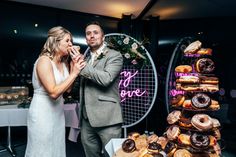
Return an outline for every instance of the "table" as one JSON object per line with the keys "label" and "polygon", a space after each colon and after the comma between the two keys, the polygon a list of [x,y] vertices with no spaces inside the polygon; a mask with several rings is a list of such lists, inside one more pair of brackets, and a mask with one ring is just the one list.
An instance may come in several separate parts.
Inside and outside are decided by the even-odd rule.
{"label": "table", "polygon": [[[8,105],[0,106],[0,127],[8,126],[7,148],[5,149],[8,150],[11,154],[13,157],[16,156],[11,144],[11,127],[14,126],[27,126],[27,120],[28,108],[17,108],[17,104],[15,105]],[[65,123],[66,127],[70,127],[70,130],[68,139],[74,142],[77,142],[77,138],[79,133],[79,122],[78,117],[76,112],[76,108],[77,108],[79,104],[75,103],[71,103],[73,104],[66,104],[64,105]]]}

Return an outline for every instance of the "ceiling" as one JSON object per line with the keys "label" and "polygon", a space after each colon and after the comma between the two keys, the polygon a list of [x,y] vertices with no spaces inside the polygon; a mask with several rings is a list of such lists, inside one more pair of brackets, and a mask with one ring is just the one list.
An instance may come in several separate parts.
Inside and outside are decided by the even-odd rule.
{"label": "ceiling", "polygon": [[122,17],[122,14],[128,15],[132,15],[132,19],[139,18],[145,19],[151,16],[160,16],[160,20],[179,19],[200,18],[211,17],[236,16],[236,0],[9,0],[13,1],[32,4],[36,5],[45,6],[62,9],[87,13],[111,17],[120,18]]}

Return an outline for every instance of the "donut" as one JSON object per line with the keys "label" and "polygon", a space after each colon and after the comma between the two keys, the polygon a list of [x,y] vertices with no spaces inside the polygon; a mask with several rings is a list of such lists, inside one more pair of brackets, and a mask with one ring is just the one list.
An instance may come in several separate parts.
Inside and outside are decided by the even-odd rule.
{"label": "donut", "polygon": [[174,143],[169,141],[166,145],[164,149],[164,153],[165,151],[167,155],[167,157],[172,157],[177,148],[177,145]]}
{"label": "donut", "polygon": [[212,129],[213,125],[212,124],[211,117],[210,117],[206,114],[197,114],[193,116],[191,120],[191,124],[198,130],[200,131],[204,131]]}
{"label": "donut", "polygon": [[199,77],[195,76],[180,76],[177,80],[176,78],[176,82],[179,83],[192,83],[193,84],[201,82],[200,81]]}
{"label": "donut", "polygon": [[204,135],[196,132],[194,133],[190,136],[190,140],[191,144],[194,148],[201,149],[205,149],[209,146],[210,142],[210,140],[208,136],[206,135]]}
{"label": "donut", "polygon": [[184,51],[185,54],[193,54],[197,52],[195,51],[198,51],[201,47],[202,43],[198,40],[196,41],[195,41],[189,44]]}
{"label": "donut", "polygon": [[188,150],[184,149],[179,149],[175,152],[173,157],[192,157],[192,155]]}
{"label": "donut", "polygon": [[137,132],[131,132],[128,134],[128,138],[135,140],[141,135]]}
{"label": "donut", "polygon": [[200,84],[199,87],[200,90],[204,92],[214,92],[219,91],[219,87],[218,84]]}
{"label": "donut", "polygon": [[165,137],[162,136],[158,138],[157,143],[161,145],[162,149],[164,149],[168,141],[169,140]]}
{"label": "donut", "polygon": [[148,144],[147,141],[147,139],[146,135],[141,135],[135,140],[133,141],[135,141],[135,145],[137,150],[141,150],[142,148],[146,148]]}
{"label": "donut", "polygon": [[200,88],[198,84],[185,84],[178,83],[177,82],[176,87],[177,90],[192,91],[198,91]]}
{"label": "donut", "polygon": [[200,83],[205,84],[218,84],[219,82],[219,81],[218,77],[213,77],[201,76],[199,77],[200,79]]}
{"label": "donut", "polygon": [[213,133],[213,134],[216,139],[216,140],[220,140],[221,138],[221,134],[219,130],[220,129],[215,129]]}
{"label": "donut", "polygon": [[209,146],[213,147],[214,146],[217,144],[217,140],[216,137],[215,137],[211,135],[209,135],[210,142]]}
{"label": "donut", "polygon": [[158,140],[158,136],[155,134],[153,134],[147,137],[147,142],[150,143],[156,142]]}
{"label": "donut", "polygon": [[192,107],[191,103],[192,105],[191,100],[185,100],[182,106],[184,107],[182,108],[191,109],[192,109]]}
{"label": "donut", "polygon": [[182,73],[188,73],[192,72],[192,67],[189,65],[180,65],[175,68],[175,72]]}
{"label": "donut", "polygon": [[213,124],[213,128],[217,128],[221,126],[221,125],[218,119],[214,118],[211,118],[212,124]]}
{"label": "donut", "polygon": [[190,135],[186,134],[180,134],[178,137],[178,143],[182,145],[190,145]]}
{"label": "donut", "polygon": [[195,53],[202,55],[212,55],[212,49],[210,48],[201,48]]}
{"label": "donut", "polygon": [[211,106],[210,104],[209,109],[216,110],[220,109],[220,107],[219,102],[215,100],[211,100]]}
{"label": "donut", "polygon": [[196,94],[196,95],[192,97],[191,102],[192,102],[192,106],[197,109],[205,109],[209,107],[211,103],[211,100],[209,96],[205,94],[201,93],[200,93]]}
{"label": "donut", "polygon": [[167,131],[167,137],[169,140],[173,140],[177,139],[179,134],[180,134],[180,130],[178,126],[174,125],[173,125],[169,127]]}
{"label": "donut", "polygon": [[207,58],[202,58],[198,60],[197,61],[195,65],[196,71],[200,73],[206,74],[211,73],[213,72],[215,68],[214,63],[211,59]]}
{"label": "donut", "polygon": [[152,154],[158,154],[162,148],[161,145],[155,142],[151,142],[153,143],[149,143],[147,149],[148,149],[148,153],[149,152]]}
{"label": "donut", "polygon": [[126,139],[122,144],[122,150],[127,153],[130,153],[136,150],[135,143],[135,141],[131,139]]}
{"label": "donut", "polygon": [[192,127],[191,120],[190,118],[181,117],[179,120],[179,126],[183,127],[188,128]]}
{"label": "donut", "polygon": [[221,148],[219,144],[220,143],[215,143],[217,144],[213,146],[213,148],[215,152],[216,155],[220,157],[221,155]]}
{"label": "donut", "polygon": [[167,121],[169,124],[173,124],[177,122],[180,118],[181,112],[177,110],[175,110],[171,112],[167,117]]}
{"label": "donut", "polygon": [[0,93],[0,99],[5,99],[6,98],[6,94],[4,93]]}
{"label": "donut", "polygon": [[177,107],[182,105],[185,99],[185,96],[181,94],[177,95],[173,97],[172,96],[171,102],[170,100],[171,105],[176,106],[177,106]]}

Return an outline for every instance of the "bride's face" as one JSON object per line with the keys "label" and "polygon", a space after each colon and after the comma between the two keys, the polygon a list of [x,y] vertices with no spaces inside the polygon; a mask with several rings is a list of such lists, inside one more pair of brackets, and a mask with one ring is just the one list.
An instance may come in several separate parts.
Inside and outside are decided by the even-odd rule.
{"label": "bride's face", "polygon": [[66,34],[63,39],[59,42],[59,46],[58,46],[60,53],[61,51],[62,56],[64,56],[68,55],[68,50],[71,46],[72,48],[72,43],[71,36],[68,34]]}

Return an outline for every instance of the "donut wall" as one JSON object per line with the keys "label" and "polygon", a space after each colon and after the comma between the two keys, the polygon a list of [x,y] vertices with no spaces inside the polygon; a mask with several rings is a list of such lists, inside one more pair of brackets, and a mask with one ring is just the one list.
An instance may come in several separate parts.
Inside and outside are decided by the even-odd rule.
{"label": "donut wall", "polygon": [[[194,40],[188,37],[182,39],[178,44],[171,59],[170,65],[168,71],[166,90],[167,96],[166,94],[167,109],[169,113],[167,117],[167,121],[169,125],[164,135],[173,146],[178,150],[180,149],[185,151],[185,154],[189,154],[191,156],[221,156],[221,132],[220,134],[221,125],[218,119],[214,116],[214,112],[220,109],[220,105],[218,101],[219,81],[218,77],[214,73],[216,67],[211,55],[214,55],[214,51],[210,48],[204,47],[204,43],[198,40]],[[176,156],[174,151],[173,154],[169,154],[168,156]]]}

